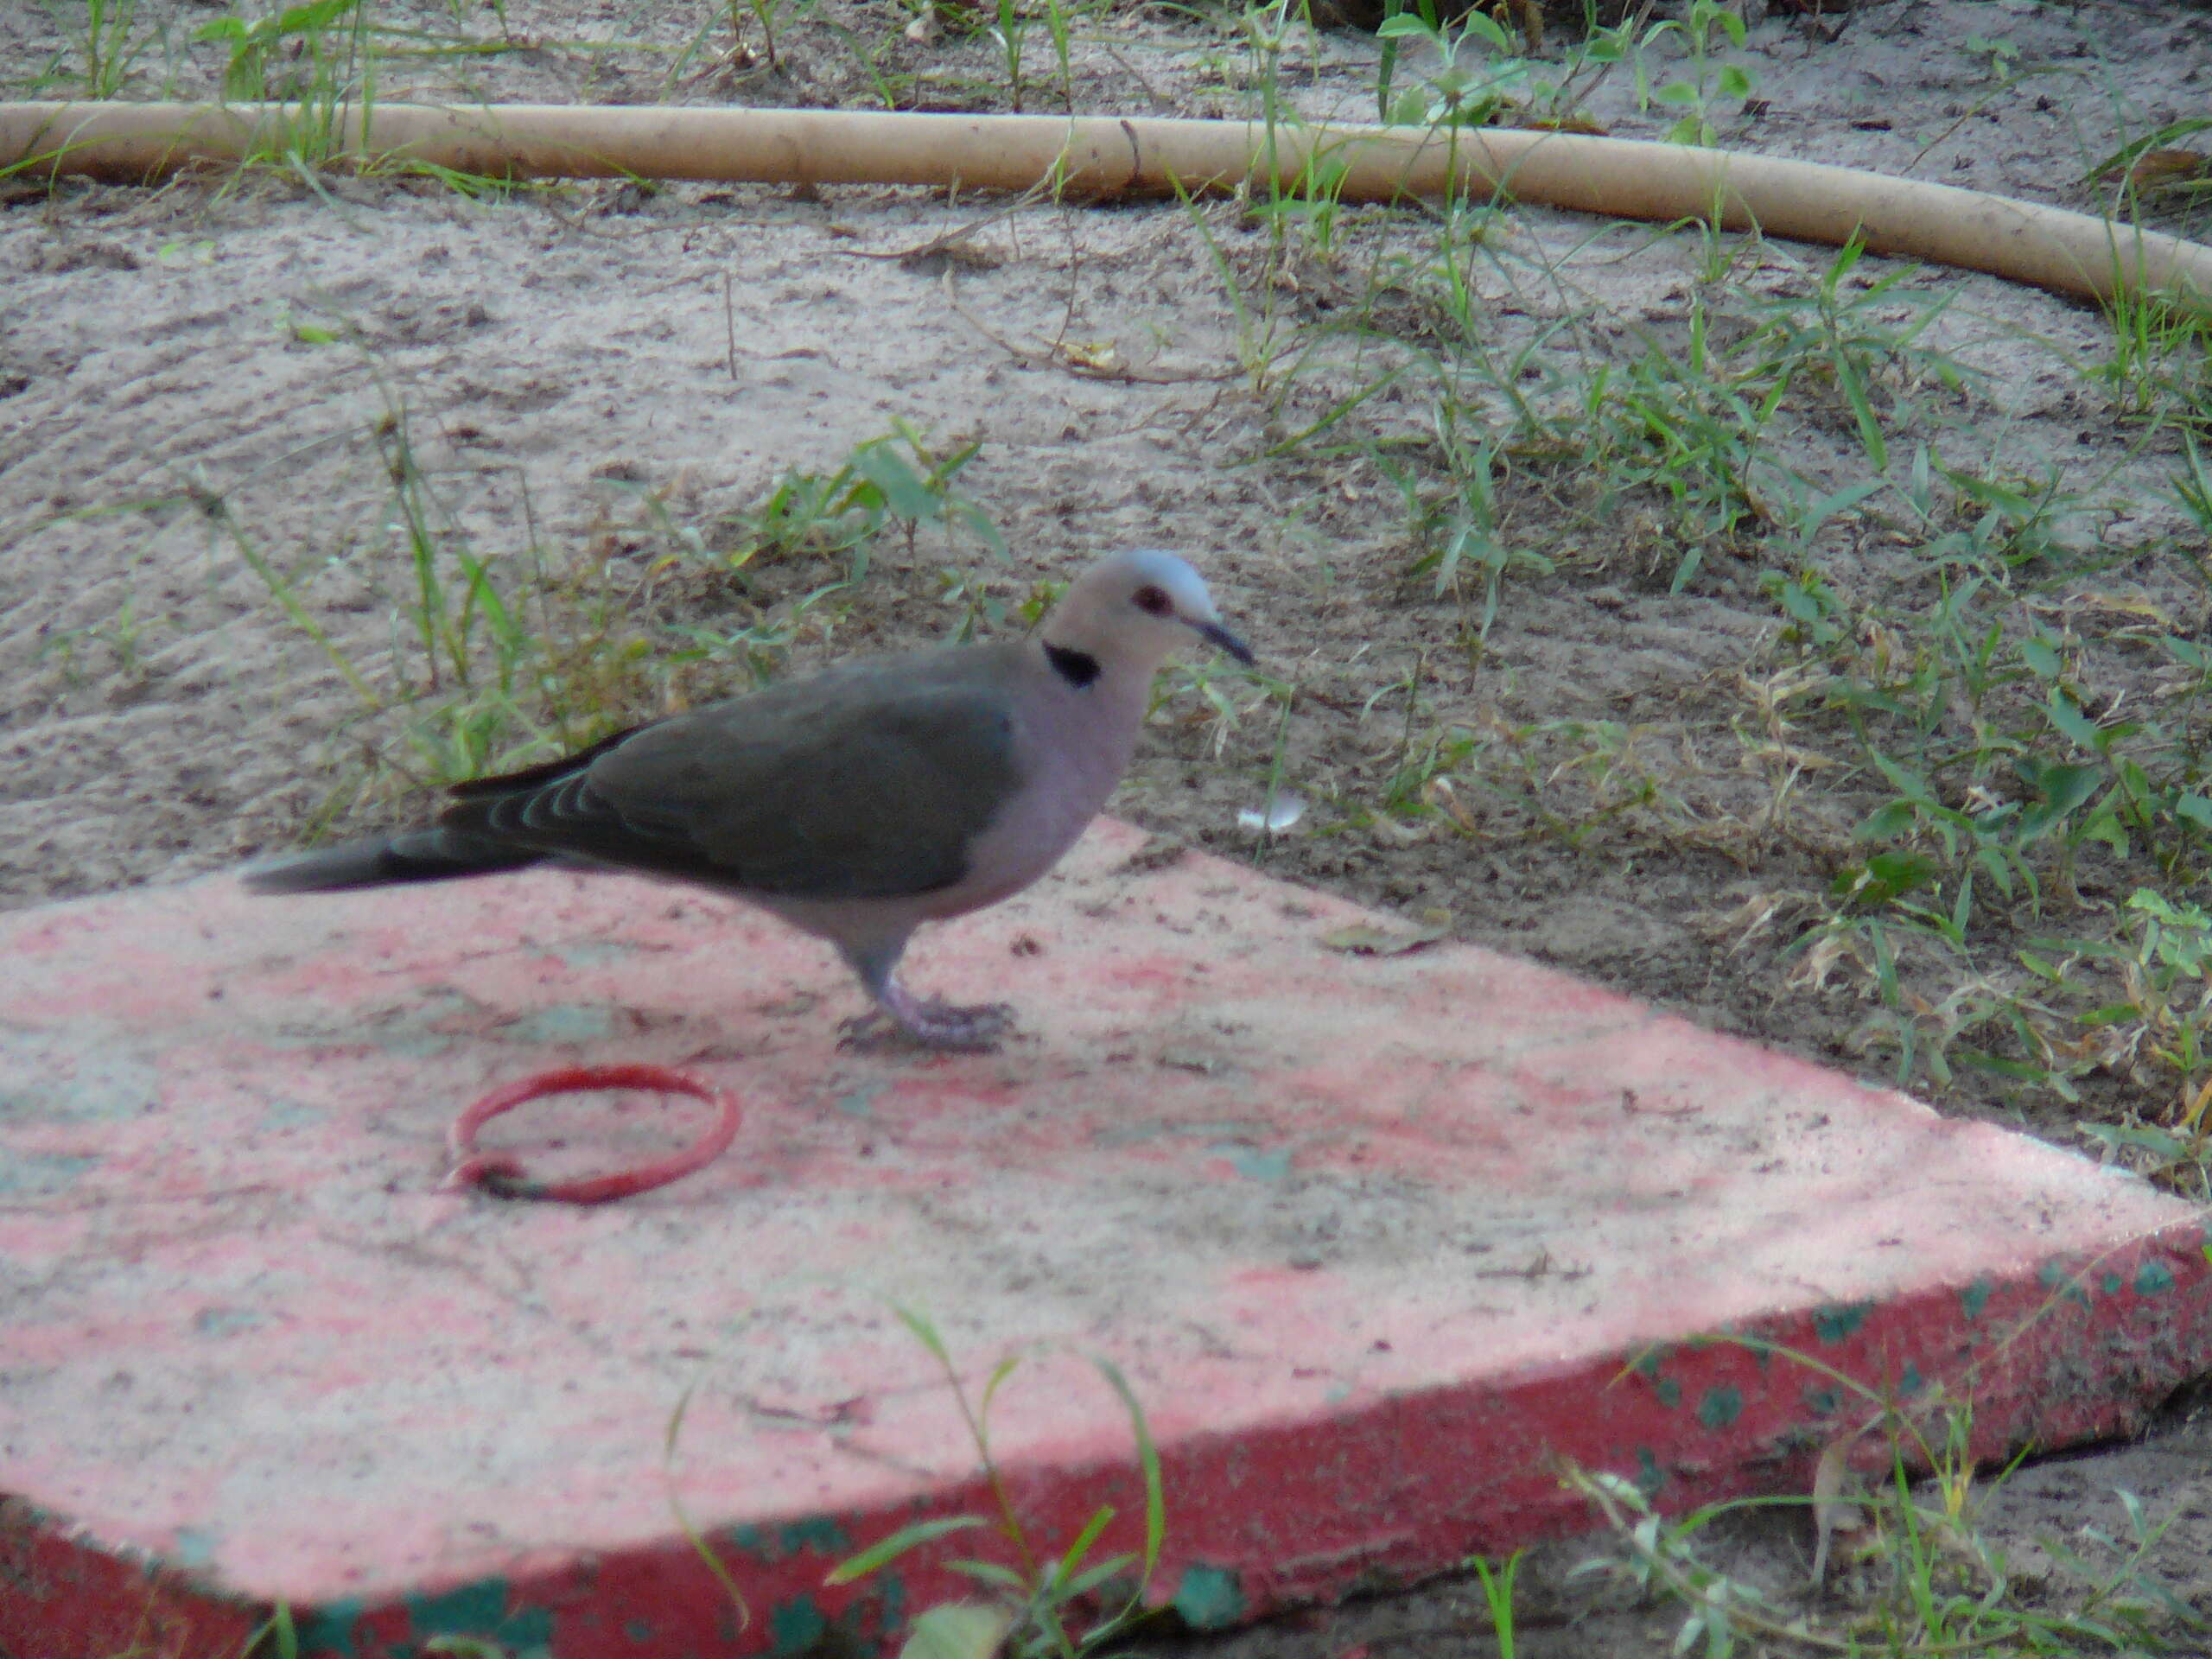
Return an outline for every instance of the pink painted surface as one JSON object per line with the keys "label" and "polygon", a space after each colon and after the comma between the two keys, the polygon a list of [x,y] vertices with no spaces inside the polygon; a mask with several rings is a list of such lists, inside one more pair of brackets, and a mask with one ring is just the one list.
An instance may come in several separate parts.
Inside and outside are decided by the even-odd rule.
{"label": "pink painted surface", "polygon": [[[476,1635],[565,1658],[799,1649],[834,1624],[870,1637],[959,1586],[944,1560],[980,1548],[969,1534],[868,1585],[825,1590],[829,1566],[914,1517],[978,1505],[974,1455],[944,1382],[889,1305],[926,1310],[974,1387],[1008,1353],[1029,1355],[994,1409],[995,1443],[1027,1515],[1052,1539],[1112,1501],[1122,1542],[1141,1508],[1127,1416],[1084,1355],[1114,1360],[1143,1402],[1167,1470],[1169,1543],[1154,1593],[1211,1622],[1415,1574],[1589,1522],[1555,1475],[1561,1457],[1642,1479],[1668,1505],[1803,1484],[1811,1449],[1865,1412],[1815,1369],[1698,1335],[1756,1332],[1893,1394],[1940,1381],[1976,1395],[1988,1445],[2112,1429],[2212,1358],[2212,1278],[2201,1216],[2081,1160],[1669,1019],[1597,988],[1469,946],[1366,959],[1321,945],[1358,910],[1196,855],[1145,868],[1136,831],[1102,823],[1056,878],[1005,906],[925,937],[909,971],[930,992],[1016,1001],[1024,1034],[991,1057],[841,1053],[835,1026],[861,1001],[827,950],[732,905],[626,880],[546,873],[326,899],[256,899],[223,879],[0,918],[0,1644],[50,1658],[227,1654],[282,1599],[316,1652],[396,1656],[435,1634]],[[680,1065],[742,1096],[748,1118],[725,1160],[674,1186],[598,1211],[514,1205],[436,1191],[447,1122],[481,1090],[546,1066],[624,1060]],[[486,1130],[542,1177],[667,1151],[701,1125],[696,1103],[586,1096],[534,1104]],[[676,1525],[673,1494],[747,1592],[741,1618]]]}

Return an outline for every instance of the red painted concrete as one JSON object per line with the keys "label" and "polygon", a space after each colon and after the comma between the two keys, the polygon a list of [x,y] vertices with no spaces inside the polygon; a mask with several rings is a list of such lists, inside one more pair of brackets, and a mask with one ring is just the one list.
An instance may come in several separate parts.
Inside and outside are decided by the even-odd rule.
{"label": "red painted concrete", "polygon": [[[1144,1402],[1167,1469],[1169,1543],[1154,1593],[1215,1621],[1410,1576],[1589,1522],[1554,1472],[1563,1458],[1644,1479],[1668,1505],[1804,1484],[1812,1449],[1865,1412],[1816,1368],[1700,1335],[1756,1332],[1889,1394],[1971,1389],[1986,1446],[2117,1427],[2212,1356],[2212,1273],[2202,1216],[2075,1158],[1665,1018],[1596,988],[1469,946],[1360,959],[1321,946],[1357,910],[1197,856],[1141,869],[1135,832],[1107,824],[1033,894],[924,939],[911,971],[931,992],[1017,1001],[1026,1034],[993,1057],[842,1054],[834,1027],[861,1000],[826,950],[736,908],[664,887],[550,873],[334,899],[255,899],[225,879],[0,918],[0,1649],[55,1659],[226,1655],[282,1599],[317,1654],[401,1655],[434,1634],[474,1635],[566,1659],[798,1650],[834,1622],[869,1636],[963,1585],[942,1563],[992,1543],[969,1533],[868,1585],[825,1590],[827,1567],[910,1519],[982,1503],[955,1402],[887,1300],[927,1310],[975,1388],[1007,1353],[1031,1355],[994,1410],[995,1444],[1032,1524],[1062,1540],[1102,1501],[1139,1513],[1127,1419],[1083,1355],[1109,1356]],[[484,1089],[557,1065],[679,1065],[741,1096],[746,1123],[721,1162],[669,1188],[590,1211],[438,1192],[448,1122]],[[662,1154],[698,1132],[706,1108],[604,1097],[538,1102],[485,1131],[543,1179]],[[702,1528],[750,1604],[742,1619],[676,1525],[671,1497]]]}

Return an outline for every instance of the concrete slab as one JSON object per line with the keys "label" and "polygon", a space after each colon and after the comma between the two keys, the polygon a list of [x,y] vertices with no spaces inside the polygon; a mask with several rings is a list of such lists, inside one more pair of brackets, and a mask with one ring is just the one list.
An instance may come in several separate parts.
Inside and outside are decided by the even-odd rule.
{"label": "concrete slab", "polygon": [[[1982,1443],[2055,1442],[2118,1427],[2212,1356],[2212,1237],[2199,1213],[2076,1158],[1686,1025],[1589,986],[1466,945],[1394,957],[1345,957],[1321,943],[1361,912],[1208,859],[1145,860],[1136,832],[1109,823],[1033,894],[924,941],[916,982],[958,997],[1014,996],[1028,1033],[994,1057],[853,1056],[832,1045],[858,996],[821,948],[718,901],[630,881],[548,874],[329,899],[254,899],[224,880],[15,914],[0,935],[0,1648],[23,1659],[232,1654],[274,1603],[289,1603],[307,1652],[372,1659],[462,1634],[563,1658],[800,1651],[837,1628],[866,1638],[965,1586],[944,1560],[996,1545],[969,1533],[856,1587],[825,1588],[831,1564],[916,1517],[982,1507],[976,1456],[947,1386],[888,1303],[927,1310],[974,1390],[1004,1356],[1025,1356],[991,1419],[1014,1497],[1042,1538],[1061,1542],[1103,1502],[1125,1541],[1141,1510],[1128,1416],[1084,1355],[1110,1357],[1143,1402],[1166,1469],[1168,1540],[1154,1592],[1206,1624],[1410,1577],[1589,1522],[1557,1475],[1563,1459],[1636,1478],[1672,1507],[1745,1491],[1804,1489],[1813,1450],[1866,1413],[1836,1375],[1896,1399],[1971,1391]],[[480,1090],[552,1065],[620,1060],[686,1066],[744,1096],[749,1117],[724,1160],[671,1188],[596,1211],[438,1192],[446,1122]],[[486,1131],[551,1174],[666,1150],[698,1128],[695,1102],[538,1102]],[[742,1618],[676,1523],[672,1497],[699,1526],[749,1603]],[[1771,1338],[1817,1364],[1699,1338],[1725,1332]]]}

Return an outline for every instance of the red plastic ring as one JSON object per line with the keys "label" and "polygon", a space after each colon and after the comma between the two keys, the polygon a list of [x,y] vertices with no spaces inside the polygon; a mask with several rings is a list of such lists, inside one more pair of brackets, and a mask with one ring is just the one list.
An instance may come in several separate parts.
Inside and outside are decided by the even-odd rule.
{"label": "red plastic ring", "polygon": [[[710,1164],[728,1148],[743,1121],[735,1097],[690,1075],[653,1064],[577,1066],[539,1073],[483,1096],[458,1116],[448,1133],[448,1148],[455,1163],[442,1184],[442,1191],[476,1186],[500,1198],[591,1205],[612,1201],[655,1189]],[[595,1177],[543,1183],[525,1179],[518,1160],[508,1154],[479,1153],[474,1136],[486,1122],[530,1101],[556,1094],[627,1088],[687,1096],[717,1106],[717,1122],[690,1147],[664,1160]]]}

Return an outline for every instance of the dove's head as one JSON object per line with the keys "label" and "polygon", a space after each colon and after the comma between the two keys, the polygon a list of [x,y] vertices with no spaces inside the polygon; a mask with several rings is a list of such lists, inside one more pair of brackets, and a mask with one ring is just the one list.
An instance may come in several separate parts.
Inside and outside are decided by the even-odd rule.
{"label": "dove's head", "polygon": [[1109,672],[1135,671],[1147,679],[1172,652],[1197,637],[1249,664],[1255,660],[1250,649],[1223,624],[1200,575],[1180,557],[1160,550],[1119,553],[1093,566],[1071,584],[1045,626],[1043,636],[1047,650],[1081,653]]}

